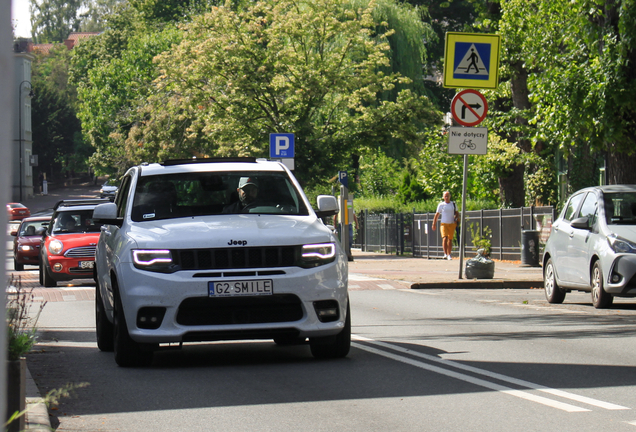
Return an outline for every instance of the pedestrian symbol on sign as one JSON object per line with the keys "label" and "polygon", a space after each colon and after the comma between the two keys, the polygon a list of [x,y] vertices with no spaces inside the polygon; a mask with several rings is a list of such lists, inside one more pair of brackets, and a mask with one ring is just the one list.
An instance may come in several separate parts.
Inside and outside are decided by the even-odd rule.
{"label": "pedestrian symbol on sign", "polygon": [[490,44],[480,43],[468,43],[456,42],[455,61],[455,66],[453,74],[453,78],[460,79],[470,79],[487,80],[490,76],[487,68],[487,64],[490,60]]}

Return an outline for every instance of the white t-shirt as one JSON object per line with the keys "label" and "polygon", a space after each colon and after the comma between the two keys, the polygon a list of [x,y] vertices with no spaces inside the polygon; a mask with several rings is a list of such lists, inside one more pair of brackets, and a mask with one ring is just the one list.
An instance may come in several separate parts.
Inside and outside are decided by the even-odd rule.
{"label": "white t-shirt", "polygon": [[441,223],[450,224],[455,223],[455,205],[451,200],[449,203],[443,202],[439,203],[437,209],[437,213],[441,213]]}

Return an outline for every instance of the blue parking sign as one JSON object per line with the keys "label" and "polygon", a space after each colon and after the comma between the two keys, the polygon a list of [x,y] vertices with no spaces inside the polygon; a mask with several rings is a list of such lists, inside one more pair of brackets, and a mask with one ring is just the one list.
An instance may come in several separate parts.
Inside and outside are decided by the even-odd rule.
{"label": "blue parking sign", "polygon": [[347,171],[339,171],[338,174],[338,180],[341,184],[347,188],[348,188],[348,175]]}
{"label": "blue parking sign", "polygon": [[270,158],[294,158],[294,148],[295,138],[293,133],[270,133]]}

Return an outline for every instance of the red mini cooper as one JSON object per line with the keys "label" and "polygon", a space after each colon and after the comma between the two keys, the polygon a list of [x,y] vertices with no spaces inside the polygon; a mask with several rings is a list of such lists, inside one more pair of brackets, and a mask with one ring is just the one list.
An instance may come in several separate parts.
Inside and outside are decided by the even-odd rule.
{"label": "red mini cooper", "polygon": [[99,199],[91,199],[89,200],[66,200],[58,202],[55,206],[51,221],[41,241],[39,274],[40,284],[46,287],[55,287],[58,281],[93,278],[93,271],[96,245],[99,237],[101,224],[93,222],[93,210],[96,205],[111,201]]}

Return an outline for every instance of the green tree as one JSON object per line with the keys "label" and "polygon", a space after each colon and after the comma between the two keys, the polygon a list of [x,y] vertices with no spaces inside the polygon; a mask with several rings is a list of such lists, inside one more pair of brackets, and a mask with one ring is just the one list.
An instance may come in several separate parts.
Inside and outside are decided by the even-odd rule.
{"label": "green tree", "polygon": [[146,105],[140,106],[143,117],[132,128],[127,140],[127,149],[135,159],[158,160],[168,157],[188,157],[194,155],[267,155],[268,134],[272,132],[291,132],[296,134],[296,175],[304,182],[332,176],[335,167],[355,149],[373,148],[396,138],[416,147],[421,139],[419,123],[432,124],[439,121],[440,117],[428,100],[407,89],[401,90],[394,101],[382,100],[380,95],[412,80],[395,72],[385,73],[390,64],[386,34],[375,34],[377,26],[373,19],[374,2],[366,8],[354,9],[342,0],[296,1],[288,0],[280,2],[260,2],[239,13],[226,6],[215,8],[185,26],[181,44],[155,58],[161,73]]}
{"label": "green tree", "polygon": [[85,7],[87,8],[80,14],[80,31],[85,32],[100,32],[106,30],[110,18],[126,0],[89,0]]}
{"label": "green tree", "polygon": [[47,173],[48,180],[56,179],[66,170],[83,171],[86,167],[86,159],[91,152],[90,147],[81,138],[81,126],[77,118],[75,109],[76,103],[76,94],[74,88],[68,85],[68,72],[70,52],[64,45],[58,45],[51,50],[48,55],[38,54],[33,65],[32,81],[34,93],[32,103],[33,152],[39,156],[39,162],[38,171]]}
{"label": "green tree", "polygon": [[[512,125],[521,148],[526,152],[530,148],[545,160],[557,152],[567,155],[572,182],[582,186],[581,177],[574,168],[581,164],[574,159],[584,157],[593,161],[605,154],[609,183],[636,183],[636,173],[632,168],[636,160],[632,138],[636,129],[636,82],[634,37],[636,33],[636,4],[630,0],[577,0],[569,2],[502,0],[500,28],[504,43],[503,52],[505,70],[501,75],[510,77],[510,88],[500,87],[499,97],[508,92],[511,97],[508,111],[496,120],[502,130]],[[592,175],[588,181],[596,183],[597,176]],[[588,169],[596,164],[585,163]],[[553,171],[548,177],[555,178]]]}
{"label": "green tree", "polygon": [[128,20],[124,19],[121,27],[110,30],[80,46],[74,53],[72,82],[77,86],[80,103],[78,112],[84,137],[95,149],[90,161],[97,174],[121,175],[131,165],[143,161],[135,158],[125,152],[124,143],[130,130],[137,107],[144,105],[146,99],[152,90],[151,83],[159,74],[153,63],[154,56],[163,51],[167,50],[180,39],[179,33],[174,26],[166,26],[161,32],[135,32],[126,23],[130,24],[135,11],[127,10]]}
{"label": "green tree", "polygon": [[69,33],[77,31],[80,27],[81,20],[79,16],[79,10],[84,5],[84,0],[29,0],[32,30],[32,38],[37,43],[47,43],[62,42],[67,39]]}

